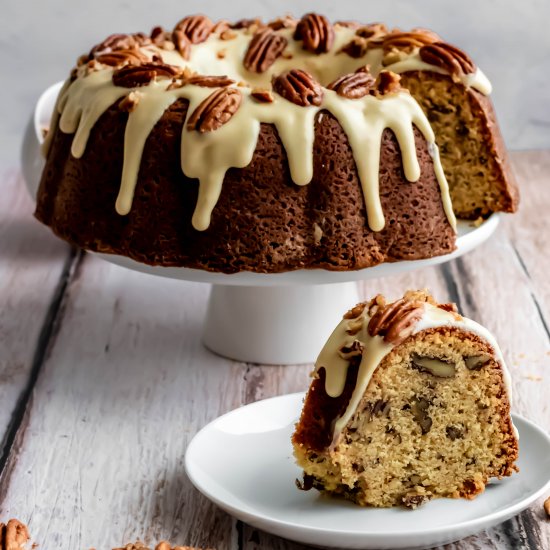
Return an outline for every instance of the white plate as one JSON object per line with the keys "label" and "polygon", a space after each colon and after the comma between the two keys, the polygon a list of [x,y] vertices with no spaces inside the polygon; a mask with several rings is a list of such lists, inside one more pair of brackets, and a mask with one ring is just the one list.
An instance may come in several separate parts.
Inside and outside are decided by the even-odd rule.
{"label": "white plate", "polygon": [[[149,274],[177,279],[224,285],[255,286],[274,286],[328,284],[364,280],[393,275],[443,263],[459,257],[480,245],[492,235],[498,225],[501,216],[494,214],[477,228],[467,221],[458,221],[457,247],[455,251],[446,255],[420,260],[386,263],[373,267],[352,271],[332,271],[320,269],[299,270],[275,274],[263,274],[244,272],[232,274],[215,273],[202,270],[176,267],[149,266],[126,257],[107,254],[97,254],[105,260],[124,267]],[[42,130],[49,126],[52,111],[62,83],[57,83],[46,89],[39,99],[28,123],[22,149],[22,160],[23,174],[29,192],[34,200],[44,164],[40,151],[40,144],[43,140]]]}
{"label": "white plate", "polygon": [[303,394],[293,394],[265,400],[235,410],[210,423],[195,436],[188,447],[185,459],[187,473],[193,484],[207,497],[229,513],[255,527],[295,541],[326,547],[377,549],[422,548],[448,543],[503,522],[526,508],[550,487],[550,437],[529,421],[515,414],[514,421],[520,435],[519,474],[490,484],[484,493],[472,501],[448,499],[437,499],[414,511],[397,508],[385,509],[363,508],[347,502],[322,496],[315,490],[306,492],[297,490],[294,479],[301,477],[301,471],[294,463],[290,438],[301,409]]}

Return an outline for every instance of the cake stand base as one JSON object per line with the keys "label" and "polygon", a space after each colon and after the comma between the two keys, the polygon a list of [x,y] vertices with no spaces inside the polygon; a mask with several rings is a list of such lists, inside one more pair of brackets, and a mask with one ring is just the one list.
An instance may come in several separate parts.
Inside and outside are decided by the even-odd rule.
{"label": "cake stand base", "polygon": [[264,287],[221,285],[213,285],[211,292],[204,328],[203,340],[206,347],[217,354],[243,362],[267,364],[290,364],[313,363],[338,321],[347,310],[359,301],[356,283],[284,287],[280,286]]}

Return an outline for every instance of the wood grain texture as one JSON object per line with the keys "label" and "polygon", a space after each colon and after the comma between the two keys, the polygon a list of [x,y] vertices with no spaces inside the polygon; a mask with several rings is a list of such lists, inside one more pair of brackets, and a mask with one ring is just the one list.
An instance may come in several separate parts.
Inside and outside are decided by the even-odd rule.
{"label": "wood grain texture", "polygon": [[[199,342],[208,291],[207,285],[158,279],[118,268],[87,255],[74,261],[56,318],[58,329],[54,331],[11,453],[0,479],[0,517],[15,516],[28,523],[32,534],[42,548],[105,549],[139,538],[152,542],[167,538],[175,543],[227,550],[256,549],[296,550],[308,547],[281,539],[232,519],[200,495],[185,476],[182,459],[189,439],[209,420],[244,403],[308,388],[311,366],[269,367],[234,362],[211,354]],[[496,334],[512,372],[514,390],[513,409],[549,429],[550,419],[548,380],[550,357],[550,295],[549,260],[545,257],[550,221],[539,212],[550,203],[550,153],[516,153],[512,159],[522,187],[522,207],[518,215],[505,220],[493,238],[477,250],[452,263],[417,272],[359,284],[364,299],[380,291],[394,298],[408,288],[429,287],[439,300],[455,300],[462,311],[485,325]],[[497,527],[445,547],[449,550],[491,549],[550,550],[550,522],[545,519],[541,501],[527,511]],[[26,294],[32,282],[16,280],[20,295]],[[0,235],[0,251],[9,242],[16,237]],[[61,278],[65,249],[61,251],[57,276]],[[22,347],[13,355],[22,357]]]}
{"label": "wood grain texture", "polygon": [[33,206],[17,170],[0,171],[0,187],[2,194],[0,201],[0,470],[5,458],[24,409],[30,379],[42,360],[42,344],[48,336],[43,333],[46,317],[55,313],[63,272],[70,256],[69,247],[57,239],[32,217]]}

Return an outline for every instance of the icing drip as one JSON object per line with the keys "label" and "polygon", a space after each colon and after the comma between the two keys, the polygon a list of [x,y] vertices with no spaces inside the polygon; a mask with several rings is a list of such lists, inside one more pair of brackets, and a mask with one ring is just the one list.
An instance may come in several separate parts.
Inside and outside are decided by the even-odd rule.
{"label": "icing drip", "polygon": [[[389,354],[395,346],[384,341],[382,336],[370,336],[367,329],[370,318],[368,314],[368,307],[361,314],[362,323],[361,328],[356,334],[350,335],[347,331],[350,320],[345,319],[339,323],[323,348],[316,362],[316,371],[322,368],[325,370],[325,392],[332,397],[337,397],[342,394],[345,384],[349,361],[341,357],[339,351],[344,347],[350,347],[355,340],[361,342],[364,346],[355,386],[346,410],[335,422],[333,432],[333,446],[337,443],[340,434],[355,413],[373,375],[385,356]],[[428,303],[423,303],[423,312],[412,333],[414,335],[431,328],[454,327],[466,332],[473,333],[490,345],[494,352],[495,359],[501,365],[503,382],[510,402],[512,398],[512,390],[510,373],[505,363],[501,350],[492,334],[484,327],[472,320],[462,317],[458,319],[454,314]],[[514,428],[517,438],[517,430]]]}
{"label": "icing drip", "polygon": [[[214,131],[201,133],[183,127],[181,142],[181,166],[185,176],[199,179],[199,195],[192,222],[196,230],[208,229],[212,212],[220,195],[226,171],[231,167],[242,168],[251,163],[262,122],[275,125],[286,152],[292,179],[297,185],[307,185],[313,177],[313,154],[315,119],[321,110],[326,109],[336,117],[347,135],[357,166],[366,205],[369,226],[374,232],[383,229],[385,223],[380,200],[378,179],[381,139],[385,128],[391,129],[397,138],[401,152],[405,177],[413,183],[420,178],[420,168],[416,154],[413,127],[417,127],[428,143],[446,215],[452,227],[457,228],[448,188],[440,161],[434,135],[427,119],[419,106],[409,94],[404,92],[377,98],[368,95],[360,99],[346,99],[328,89],[320,106],[300,107],[276,95],[272,103],[259,103],[250,96],[251,87],[269,88],[272,76],[296,67],[302,67],[313,74],[324,85],[367,64],[374,76],[384,68],[398,73],[415,70],[429,70],[445,74],[443,69],[421,61],[416,48],[404,60],[382,67],[383,50],[379,48],[369,48],[362,58],[353,58],[339,51],[355,36],[352,29],[337,27],[333,48],[327,54],[317,55],[303,50],[300,43],[292,39],[293,29],[277,31],[289,41],[285,51],[264,74],[248,72],[242,62],[251,38],[247,30],[235,30],[231,40],[222,40],[214,34],[205,42],[192,45],[189,62],[176,51],[165,50],[150,44],[140,49],[149,57],[160,56],[165,63],[186,68],[207,75],[227,75],[237,81],[246,81],[250,86],[239,87],[243,97],[240,107],[227,123]],[[122,216],[130,212],[145,143],[150,133],[167,108],[179,98],[189,100],[187,119],[197,106],[212,92],[212,88],[189,85],[167,90],[170,80],[162,79],[139,87],[140,102],[129,115],[125,132],[123,172],[115,209]],[[66,82],[59,95],[51,127],[58,123],[62,132],[74,134],[71,152],[76,159],[83,156],[91,130],[101,115],[115,102],[129,93],[131,89],[113,85],[112,67],[101,68],[88,74],[85,65],[79,68],[76,80]],[[475,73],[461,77],[464,84],[486,93],[490,93],[490,82],[478,69]],[[44,143],[43,152],[47,153],[53,134],[52,130]]]}

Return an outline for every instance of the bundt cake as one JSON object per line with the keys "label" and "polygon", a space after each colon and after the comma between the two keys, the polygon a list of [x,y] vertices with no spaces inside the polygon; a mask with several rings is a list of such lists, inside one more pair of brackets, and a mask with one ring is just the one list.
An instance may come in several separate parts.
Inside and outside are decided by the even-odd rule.
{"label": "bundt cake", "polygon": [[308,14],[298,21],[288,16],[266,24],[258,20],[215,23],[202,15],[183,18],[170,33],[157,26],[150,34],[112,35],[82,56],[60,92],[44,148],[46,163],[37,197],[36,217],[67,241],[89,250],[124,255],[152,265],[190,267],[230,273],[244,270],[274,272],[303,268],[357,269],[391,261],[419,259],[449,253],[455,246],[455,211],[460,217],[475,219],[495,211],[515,211],[518,197],[489,100],[490,83],[468,56],[427,30],[390,31],[380,24],[331,23],[322,15]]}
{"label": "bundt cake", "polygon": [[389,303],[380,294],[369,302],[359,304],[346,314],[320,353],[301,416],[292,439],[297,462],[304,471],[303,489],[315,488],[324,492],[342,496],[364,506],[386,507],[404,505],[413,508],[433,498],[446,497],[471,499],[483,491],[490,478],[509,476],[517,469],[514,463],[518,455],[518,439],[510,414],[510,390],[509,375],[497,343],[487,329],[459,314],[453,304],[439,304],[425,291],[408,291],[402,299]]}

